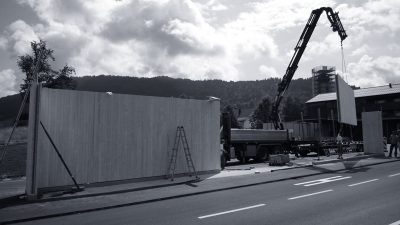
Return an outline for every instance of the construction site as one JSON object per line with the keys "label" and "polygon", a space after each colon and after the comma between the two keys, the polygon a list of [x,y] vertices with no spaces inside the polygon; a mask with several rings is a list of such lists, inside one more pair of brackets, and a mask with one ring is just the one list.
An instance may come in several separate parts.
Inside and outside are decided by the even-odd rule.
{"label": "construction site", "polygon": [[[286,70],[279,80],[267,121],[262,123],[262,129],[253,129],[245,126],[233,127],[233,114],[223,110],[219,96],[204,96],[203,100],[189,98],[161,97],[103,92],[71,90],[44,87],[38,78],[38,64],[35,68],[36,78],[31,80],[22,100],[12,128],[8,129],[0,149],[0,163],[2,179],[0,183],[0,224],[26,223],[33,224],[52,224],[56,223],[75,224],[122,224],[128,222],[132,224],[205,224],[259,224],[268,218],[248,216],[246,221],[238,217],[236,222],[224,217],[225,213],[237,217],[240,211],[261,210],[270,204],[276,206],[277,210],[267,210],[274,224],[296,224],[293,220],[282,220],[285,216],[276,212],[285,211],[294,212],[289,218],[305,216],[311,218],[297,224],[380,224],[388,224],[396,218],[395,214],[387,209],[388,218],[364,223],[356,211],[380,201],[377,197],[382,192],[380,188],[371,188],[371,192],[377,192],[372,201],[353,204],[354,217],[345,217],[335,220],[327,202],[333,202],[335,198],[300,203],[314,206],[304,212],[292,205],[280,204],[281,198],[291,202],[312,196],[337,191],[348,197],[334,207],[349,204],[356,195],[347,193],[342,186],[351,187],[386,179],[386,186],[399,185],[398,169],[384,165],[399,165],[399,159],[391,158],[394,136],[400,134],[400,84],[392,83],[382,86],[359,88],[348,84],[345,77],[337,72],[333,65],[316,65],[310,72],[312,97],[304,103],[305,107],[300,120],[288,121],[282,115],[282,103],[290,90],[290,85],[320,18],[326,14],[332,32],[337,34],[337,42],[341,49],[341,60],[345,65],[345,56],[343,51],[348,35],[338,13],[328,6],[313,10],[302,31]],[[306,188],[299,190],[294,188],[332,184],[338,185],[310,192]],[[28,115],[26,128],[22,128],[19,124],[23,115]],[[14,141],[20,133],[26,134],[26,142]],[[132,209],[135,219],[121,214]],[[311,216],[319,208],[324,209],[320,216]],[[115,214],[109,216],[99,215],[111,209]],[[179,214],[184,216],[176,220],[165,219]],[[392,199],[400,199],[398,191],[393,191]],[[204,205],[206,209],[196,209],[194,202]],[[397,200],[389,205],[394,208],[400,205]],[[366,178],[369,173],[376,176],[380,178]],[[323,222],[324,215],[332,220]],[[164,207],[163,202],[172,204]],[[372,194],[365,190],[365,196]],[[395,158],[398,150],[394,147]],[[85,215],[93,215],[82,220]],[[216,207],[225,205],[222,210]],[[353,179],[352,183],[344,183]]]}

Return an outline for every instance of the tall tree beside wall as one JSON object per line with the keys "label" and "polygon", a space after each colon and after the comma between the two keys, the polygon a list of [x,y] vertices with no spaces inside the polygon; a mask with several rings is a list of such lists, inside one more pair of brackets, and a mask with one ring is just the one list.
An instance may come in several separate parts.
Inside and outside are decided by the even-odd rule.
{"label": "tall tree beside wall", "polygon": [[269,119],[271,111],[271,102],[269,98],[263,98],[261,102],[260,102],[258,106],[253,113],[250,119],[250,121],[252,129],[262,129],[263,125],[263,123],[265,123],[269,121]]}
{"label": "tall tree beside wall", "polygon": [[25,92],[29,85],[35,78],[35,74],[38,73],[38,82],[43,83],[43,86],[51,88],[70,89],[74,89],[76,85],[74,81],[70,76],[75,73],[74,68],[66,65],[61,69],[57,71],[52,69],[50,62],[55,60],[54,55],[53,57],[54,50],[48,48],[46,42],[42,40],[38,42],[35,41],[31,42],[32,55],[28,54],[18,57],[17,62],[18,66],[25,75],[24,82],[20,87],[20,92]]}

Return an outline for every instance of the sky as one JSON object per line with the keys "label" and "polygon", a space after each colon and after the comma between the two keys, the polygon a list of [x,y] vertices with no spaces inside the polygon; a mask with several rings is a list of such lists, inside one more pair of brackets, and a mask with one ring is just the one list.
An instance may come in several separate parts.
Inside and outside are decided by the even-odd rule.
{"label": "sky", "polygon": [[[282,78],[293,54],[296,45],[312,10],[322,7],[329,7],[337,11],[348,36],[343,42],[343,58],[338,33],[332,32],[328,19],[322,15],[299,64],[293,79],[311,77],[311,69],[320,65],[335,66],[337,71],[349,84],[364,87],[383,85],[390,83],[400,83],[400,1],[396,0],[300,0],[266,0],[260,1],[240,0],[46,0],[5,0],[0,2],[0,97],[17,93],[24,75],[18,68],[16,63],[18,56],[31,53],[30,43],[41,39],[47,42],[48,47],[54,50],[56,61],[52,63],[53,69],[59,69],[68,64],[76,69],[76,76],[95,75],[114,75],[143,77],[166,76],[196,80],[219,79],[230,81],[267,79],[271,77]],[[341,66],[344,59],[345,66]]]}

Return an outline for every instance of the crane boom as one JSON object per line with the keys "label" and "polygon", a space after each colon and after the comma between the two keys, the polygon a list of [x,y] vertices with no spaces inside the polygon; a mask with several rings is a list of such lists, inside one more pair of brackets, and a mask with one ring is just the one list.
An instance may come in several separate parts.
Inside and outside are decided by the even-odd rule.
{"label": "crane boom", "polygon": [[275,129],[283,129],[279,114],[279,106],[285,93],[288,88],[291,81],[297,69],[300,60],[310,39],[312,34],[321,15],[325,11],[330,22],[333,31],[338,33],[342,42],[346,39],[347,35],[338,16],[338,12],[333,12],[332,8],[328,7],[322,7],[312,11],[309,19],[305,27],[295,48],[295,51],[289,64],[285,74],[282,79],[278,86],[277,94],[274,99],[274,102],[272,106],[271,119],[274,125]]}

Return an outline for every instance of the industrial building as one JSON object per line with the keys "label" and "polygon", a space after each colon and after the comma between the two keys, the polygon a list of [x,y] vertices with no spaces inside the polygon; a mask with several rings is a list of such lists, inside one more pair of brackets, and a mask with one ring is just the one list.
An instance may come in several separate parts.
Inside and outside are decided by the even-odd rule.
{"label": "industrial building", "polygon": [[[361,112],[382,111],[383,136],[388,137],[392,131],[400,129],[400,83],[396,84],[390,84],[382,86],[373,87],[354,90],[356,106],[357,122],[357,126],[344,125],[344,135],[355,140],[362,140]],[[305,120],[311,122],[318,122],[318,108],[320,111],[320,116],[322,128],[321,131],[323,137],[334,137],[338,130],[339,126],[337,122],[337,111],[336,92],[330,93],[318,94],[308,101],[306,103]]]}

